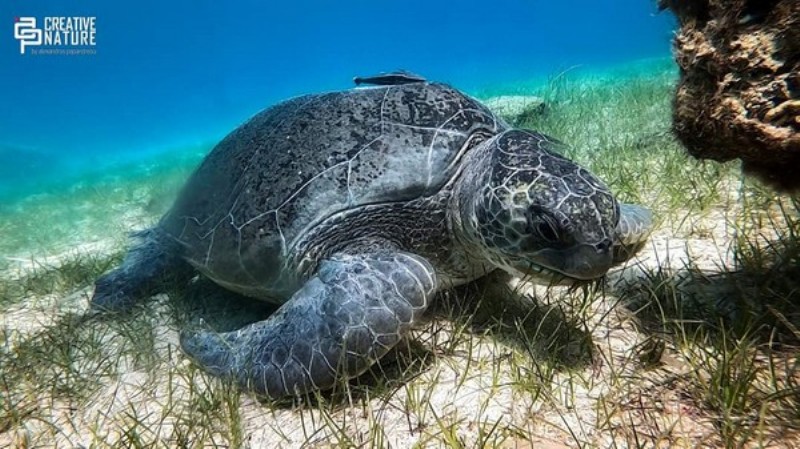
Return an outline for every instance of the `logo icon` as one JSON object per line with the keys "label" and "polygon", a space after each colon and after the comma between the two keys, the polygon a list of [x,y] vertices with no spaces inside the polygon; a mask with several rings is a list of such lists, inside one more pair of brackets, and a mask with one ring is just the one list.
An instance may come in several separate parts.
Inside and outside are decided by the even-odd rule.
{"label": "logo icon", "polygon": [[26,47],[31,46],[38,46],[42,44],[42,30],[36,27],[36,17],[19,17],[15,19],[14,32],[14,38],[20,41],[20,54],[25,54]]}

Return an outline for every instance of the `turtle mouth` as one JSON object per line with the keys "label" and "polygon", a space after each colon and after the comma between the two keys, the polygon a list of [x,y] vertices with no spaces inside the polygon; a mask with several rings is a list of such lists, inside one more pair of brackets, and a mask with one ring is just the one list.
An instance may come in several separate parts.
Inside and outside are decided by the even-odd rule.
{"label": "turtle mouth", "polygon": [[554,268],[528,261],[513,264],[510,266],[512,273],[521,279],[541,285],[550,286],[575,286],[589,284],[603,277],[601,276],[578,276],[568,274]]}
{"label": "turtle mouth", "polygon": [[574,285],[578,283],[588,282],[588,280],[570,276],[557,270],[541,265],[529,262],[521,266],[515,266],[513,269],[517,276],[527,281],[531,281],[537,284],[552,286],[555,285],[563,285],[567,286]]}
{"label": "turtle mouth", "polygon": [[514,269],[529,277],[536,282],[553,285],[573,285],[577,283],[587,283],[603,277],[613,265],[613,252],[605,248],[599,250],[596,245],[580,244],[567,248],[546,248],[520,258],[516,257],[509,261]]}

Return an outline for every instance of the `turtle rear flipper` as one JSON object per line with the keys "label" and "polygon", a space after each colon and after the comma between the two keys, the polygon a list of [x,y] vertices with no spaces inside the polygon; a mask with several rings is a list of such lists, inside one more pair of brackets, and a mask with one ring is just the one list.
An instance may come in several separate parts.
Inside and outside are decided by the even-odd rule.
{"label": "turtle rear flipper", "polygon": [[613,247],[613,265],[620,264],[631,258],[642,249],[643,249],[652,230],[653,226],[653,216],[650,210],[642,206],[631,204],[620,204],[620,218],[616,228]]}
{"label": "turtle rear flipper", "polygon": [[413,324],[418,321],[430,302],[438,286],[433,268],[426,260],[413,254],[389,251],[363,255],[343,255],[323,262],[316,276],[312,278],[269,318],[232,332],[219,333],[204,330],[181,334],[181,345],[184,351],[207,371],[213,374],[234,379],[244,388],[274,399],[307,393],[316,389],[330,389],[339,380],[345,380],[359,375],[396,345]]}
{"label": "turtle rear flipper", "polygon": [[373,85],[386,86],[408,84],[413,83],[426,82],[425,78],[421,76],[404,70],[392,72],[386,72],[371,76],[361,77],[356,76],[353,80],[357,86],[364,84],[367,85]]}
{"label": "turtle rear flipper", "polygon": [[156,228],[142,231],[133,234],[136,243],[127,253],[120,267],[100,277],[95,284],[95,291],[90,304],[92,310],[100,312],[126,312],[138,302],[159,292],[163,281],[170,275],[188,279],[192,272],[192,268],[180,258],[177,251],[177,244]]}

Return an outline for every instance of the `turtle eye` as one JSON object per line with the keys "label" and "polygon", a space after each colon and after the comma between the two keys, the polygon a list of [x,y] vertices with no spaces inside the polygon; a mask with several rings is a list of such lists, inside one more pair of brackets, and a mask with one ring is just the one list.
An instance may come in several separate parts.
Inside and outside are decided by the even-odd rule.
{"label": "turtle eye", "polygon": [[532,205],[528,211],[528,222],[529,226],[528,230],[532,235],[537,236],[548,243],[560,243],[563,239],[562,228],[554,216],[547,210],[541,206],[537,205]]}
{"label": "turtle eye", "polygon": [[547,219],[542,219],[538,221],[535,227],[536,232],[545,240],[552,243],[560,242],[560,235],[557,229],[551,221]]}

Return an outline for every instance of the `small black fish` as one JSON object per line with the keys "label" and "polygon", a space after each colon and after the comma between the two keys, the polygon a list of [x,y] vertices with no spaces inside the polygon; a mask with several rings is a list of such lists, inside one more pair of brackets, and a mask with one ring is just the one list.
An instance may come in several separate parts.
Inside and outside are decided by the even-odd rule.
{"label": "small black fish", "polygon": [[392,85],[397,85],[421,82],[426,82],[425,78],[419,75],[406,71],[401,70],[399,71],[382,73],[372,76],[360,77],[358,76],[353,79],[354,83],[358,86],[363,84],[368,85],[381,85],[385,86]]}

